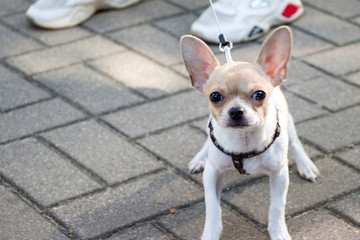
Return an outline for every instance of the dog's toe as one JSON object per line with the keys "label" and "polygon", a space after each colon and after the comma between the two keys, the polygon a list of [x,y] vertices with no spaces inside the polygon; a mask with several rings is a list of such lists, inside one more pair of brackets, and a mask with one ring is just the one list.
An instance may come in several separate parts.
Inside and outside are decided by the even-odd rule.
{"label": "dog's toe", "polygon": [[311,182],[315,182],[316,178],[320,175],[320,173],[316,166],[314,165],[312,161],[311,161],[307,163],[309,164],[305,164],[301,166],[298,166],[298,171],[300,176],[305,179]]}
{"label": "dog's toe", "polygon": [[204,168],[204,166],[205,162],[203,161],[191,161],[188,165],[188,169],[190,173],[195,174],[203,172]]}

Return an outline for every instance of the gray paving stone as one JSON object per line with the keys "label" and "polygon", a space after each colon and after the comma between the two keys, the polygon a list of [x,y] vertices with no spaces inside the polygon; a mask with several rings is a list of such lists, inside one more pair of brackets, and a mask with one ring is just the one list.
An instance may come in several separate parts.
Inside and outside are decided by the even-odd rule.
{"label": "gray paving stone", "polygon": [[171,238],[169,237],[164,233],[154,227],[150,224],[146,224],[146,225],[139,226],[135,226],[135,227],[129,229],[123,233],[117,235],[113,235],[113,236],[108,239],[110,240],[122,240],[126,239],[137,240],[170,240]]}
{"label": "gray paving stone", "polygon": [[0,0],[0,5],[2,6],[0,10],[0,16],[3,16],[12,14],[20,12],[25,12],[25,11],[30,5],[30,3],[22,0]]}
{"label": "gray paving stone", "polygon": [[355,0],[347,0],[341,4],[336,0],[304,0],[304,2],[312,6],[314,6],[324,11],[326,11],[339,16],[343,18],[349,18],[351,17],[359,14],[360,5],[359,1]]}
{"label": "gray paving stone", "polygon": [[51,223],[47,221],[30,207],[21,200],[13,193],[9,190],[4,187],[5,186],[0,185],[0,226],[1,238],[4,239],[20,240],[27,239],[51,239],[64,240],[69,239],[58,230]]}
{"label": "gray paving stone", "polygon": [[101,192],[89,197],[79,199],[68,204],[57,207],[52,210],[58,217],[68,225],[82,238],[88,238],[100,235],[104,233],[154,215],[168,210],[201,198],[203,193],[195,186],[172,172],[165,171],[160,173],[132,181],[114,188],[107,189],[105,192]]}
{"label": "gray paving stone", "polygon": [[45,47],[33,40],[25,37],[1,25],[0,26],[0,58],[11,56],[34,50],[40,49]]}
{"label": "gray paving stone", "polygon": [[150,58],[165,65],[170,65],[181,62],[181,59],[179,47],[179,40],[172,36],[152,26],[148,25],[142,25],[129,28],[109,34],[110,37],[120,43],[130,48],[136,49],[136,50]]}
{"label": "gray paving stone", "polygon": [[66,152],[86,166],[91,169],[111,184],[123,181],[136,176],[161,168],[162,164],[144,153],[116,135],[93,121],[79,123],[68,127],[62,128],[43,134],[44,137],[52,142],[58,147]]}
{"label": "gray paving stone", "polygon": [[[204,203],[200,203],[185,209],[180,210],[176,213],[170,214],[162,218],[161,218],[160,222],[168,229],[175,233],[182,239],[193,240],[201,238],[202,231],[204,226],[205,218],[205,207]],[[235,213],[226,209],[227,208],[222,207],[222,218],[223,230],[220,239],[228,240],[255,239],[268,239],[268,237]]]}
{"label": "gray paving stone", "polygon": [[360,158],[359,160],[360,152],[360,146],[355,146],[355,147],[351,149],[347,149],[340,152],[336,154],[339,157],[343,160],[354,166],[359,169],[360,169]]}
{"label": "gray paving stone", "polygon": [[[325,158],[315,162],[321,173],[321,177],[317,179],[316,183],[311,183],[301,179],[294,173],[290,174],[290,184],[287,198],[286,213],[289,215],[293,214],[325,201],[339,194],[350,191],[357,188],[360,178],[360,174],[349,168],[342,165],[336,161],[329,158]],[[270,202],[270,193],[268,181],[263,180],[256,184],[249,186],[240,187],[224,194],[223,193],[223,198],[235,205],[251,217],[262,223],[267,223],[267,215]]]}
{"label": "gray paving stone", "polygon": [[133,25],[151,21],[152,20],[170,16],[182,12],[181,8],[178,8],[173,5],[163,1],[156,0],[154,1],[144,1],[140,3],[130,7],[123,9],[111,11],[101,12],[97,14],[88,21],[86,21],[84,25],[92,30],[97,32],[102,33],[126,27]]}
{"label": "gray paving stone", "polygon": [[303,62],[300,61],[295,59],[293,59],[288,63],[286,76],[286,80],[282,85],[282,86],[289,87],[292,85],[300,83],[305,81],[314,79],[323,76],[324,74],[315,69],[316,68],[311,67]]}
{"label": "gray paving stone", "polygon": [[32,74],[62,67],[82,61],[105,56],[124,50],[123,47],[115,43],[100,36],[96,36],[51,48],[22,55],[17,57],[9,58],[7,62],[28,74]]}
{"label": "gray paving stone", "polygon": [[[316,157],[318,157],[323,154],[318,150],[308,144],[307,144],[303,142],[304,143],[302,143],[305,150],[305,151],[310,158],[313,159]],[[294,157],[292,153],[290,147],[289,149],[288,156],[289,164],[289,168],[290,172],[298,173],[297,172],[297,170]]]}
{"label": "gray paving stone", "polygon": [[200,8],[209,6],[209,2],[206,0],[184,0],[180,1],[174,0],[167,0],[174,3],[182,6],[188,9],[192,9],[191,10]]}
{"label": "gray paving stone", "polygon": [[138,141],[143,146],[161,156],[177,167],[187,173],[187,164],[196,154],[201,148],[206,139],[206,136],[199,132],[190,128],[189,126],[182,126],[176,128],[143,138]]}
{"label": "gray paving stone", "polygon": [[297,126],[298,132],[299,135],[314,143],[315,143],[327,151],[330,152],[340,148],[360,141],[359,134],[360,130],[360,126],[358,123],[358,119],[360,107],[354,107],[347,110],[343,111],[337,113],[326,117],[313,120],[307,122],[301,123]]}
{"label": "gray paving stone", "polygon": [[316,117],[323,114],[327,113],[326,111],[322,109],[319,105],[314,104],[300,98],[292,93],[288,91],[284,91],[284,93],[288,103],[290,112],[292,115],[294,119],[295,123],[296,123],[309,119]]}
{"label": "gray paving stone", "polygon": [[61,200],[67,199],[95,189],[101,186],[79,170],[70,163],[34,139],[30,138],[18,142],[14,142],[0,147],[0,153],[2,157],[0,162],[2,175],[4,175],[27,192],[31,196],[40,203],[45,206],[55,203]]}
{"label": "gray paving stone", "polygon": [[360,72],[359,72],[352,74],[345,77],[345,78],[353,83],[354,83],[360,86]]}
{"label": "gray paving stone", "polygon": [[191,125],[198,128],[199,129],[203,131],[206,131],[207,126],[208,128],[208,123],[209,117],[205,117],[201,119],[193,122],[192,121]]}
{"label": "gray paving stone", "polygon": [[338,218],[325,210],[321,209],[320,210],[307,213],[299,217],[290,220],[287,225],[292,239],[297,240],[306,240],[310,239],[315,240],[321,240],[326,239],[330,240],[351,239],[358,239],[359,237],[360,231],[354,227],[348,224],[343,220]]}
{"label": "gray paving stone", "polygon": [[2,20],[9,24],[16,29],[25,33],[39,40],[48,45],[52,46],[65,43],[76,40],[82,38],[90,36],[92,33],[84,29],[79,27],[75,27],[64,29],[55,30],[41,29],[36,27],[26,20],[23,14],[18,14],[7,17]]}
{"label": "gray paving stone", "polygon": [[346,198],[338,202],[331,204],[330,207],[348,216],[352,219],[359,223],[360,223],[360,194],[358,193],[354,194],[353,194]]}
{"label": "gray paving stone", "polygon": [[5,110],[36,101],[43,99],[49,98],[50,94],[39,88],[38,88],[26,81],[16,74],[10,71],[2,66],[0,66],[0,110]]}
{"label": "gray paving stone", "polygon": [[102,112],[111,110],[143,101],[143,98],[135,95],[121,86],[115,81],[107,78],[93,70],[82,65],[77,65],[67,68],[53,71],[38,75],[34,77],[44,84],[62,95],[67,97],[78,103],[95,114]]}
{"label": "gray paving stone", "polygon": [[343,75],[360,69],[358,62],[360,61],[360,43],[356,43],[342,47],[320,53],[304,58],[305,61],[335,75]]}
{"label": "gray paving stone", "polygon": [[[173,165],[180,169],[186,173],[188,172],[187,165],[201,148],[205,142],[206,136],[203,134],[194,130],[187,126],[183,126],[163,132],[159,134],[153,135],[140,140],[138,142],[153,152],[163,157]],[[233,171],[224,173],[223,188],[233,184],[249,180],[250,177],[245,177],[240,175],[235,171]],[[198,183],[202,183],[202,174],[191,174],[191,177],[198,181]]]}
{"label": "gray paving stone", "polygon": [[[303,81],[287,87],[288,91],[294,92],[315,102],[319,105],[331,110],[335,111],[340,109],[346,107],[353,105],[360,102],[360,89],[328,76],[324,75],[320,77],[307,81]],[[337,97],[330,97],[335,96]]]}
{"label": "gray paving stone", "polygon": [[352,22],[356,23],[356,24],[360,25],[360,17],[355,17],[357,18],[352,19]]}
{"label": "gray paving stone", "polygon": [[324,41],[320,39],[305,33],[297,29],[293,28],[292,27],[293,39],[293,44],[292,55],[296,57],[299,57],[314,53],[320,51],[321,51],[332,48],[334,46],[333,45]]}
{"label": "gray paving stone", "polygon": [[168,98],[156,101],[121,111],[105,116],[104,119],[125,133],[132,137],[140,136],[147,133],[152,132],[168,127],[206,115],[208,112],[206,101],[200,93],[193,91],[175,95]]}
{"label": "gray paving stone", "polygon": [[181,64],[177,64],[171,67],[172,69],[182,75],[186,78],[191,82],[189,76],[189,75],[183,63],[179,63]]}
{"label": "gray paving stone", "polygon": [[[160,28],[173,34],[179,38],[184,35],[186,34],[190,34],[190,30],[191,24],[195,21],[197,17],[196,15],[191,13],[187,13],[187,14],[182,15],[175,17],[174,17],[167,19],[161,20],[154,22],[155,25]],[[197,2],[199,1],[194,1]]]}
{"label": "gray paving stone", "polygon": [[[191,83],[181,76],[174,72],[140,55],[133,52],[126,52],[115,55],[90,62],[90,65],[103,72],[109,75],[113,78],[151,98],[156,97],[164,96],[170,93],[173,93],[191,87]],[[134,66],[136,66],[136,70],[133,70]]]}
{"label": "gray paving stone", "polygon": [[80,112],[59,99],[55,99],[53,100],[47,101],[9,112],[5,114],[0,114],[0,142],[11,140],[34,133],[38,131],[44,130],[48,128],[60,125],[74,120],[79,119],[85,116]]}
{"label": "gray paving stone", "polygon": [[305,7],[305,10],[303,15],[298,21],[294,22],[294,25],[300,27],[305,30],[310,32],[315,35],[319,36],[337,44],[341,45],[358,40],[360,39],[360,32],[358,27],[345,21],[343,21],[333,16],[324,13],[309,7]]}

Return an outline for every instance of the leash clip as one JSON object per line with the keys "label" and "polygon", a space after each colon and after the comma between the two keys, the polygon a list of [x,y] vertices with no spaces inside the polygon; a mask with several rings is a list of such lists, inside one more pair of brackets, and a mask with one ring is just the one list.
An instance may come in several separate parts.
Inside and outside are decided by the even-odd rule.
{"label": "leash clip", "polygon": [[231,41],[227,41],[225,36],[224,34],[220,34],[219,37],[220,42],[219,46],[219,50],[224,53],[225,53],[227,63],[229,63],[233,62],[230,51],[233,47],[233,43]]}

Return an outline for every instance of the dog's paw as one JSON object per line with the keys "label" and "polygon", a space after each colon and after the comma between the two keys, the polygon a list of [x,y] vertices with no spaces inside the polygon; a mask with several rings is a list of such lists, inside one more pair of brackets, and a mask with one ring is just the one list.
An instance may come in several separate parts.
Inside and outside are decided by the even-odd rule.
{"label": "dog's paw", "polygon": [[190,173],[195,174],[203,172],[205,164],[205,160],[202,160],[195,157],[192,161],[190,161],[188,165],[188,169]]}
{"label": "dog's paw", "polygon": [[288,232],[286,227],[277,227],[275,228],[268,228],[268,231],[270,235],[271,240],[291,240],[291,238]]}
{"label": "dog's paw", "polygon": [[316,178],[320,175],[320,173],[318,169],[312,161],[308,158],[308,160],[307,161],[303,161],[302,163],[297,165],[297,168],[300,176],[305,179],[312,182],[315,182]]}

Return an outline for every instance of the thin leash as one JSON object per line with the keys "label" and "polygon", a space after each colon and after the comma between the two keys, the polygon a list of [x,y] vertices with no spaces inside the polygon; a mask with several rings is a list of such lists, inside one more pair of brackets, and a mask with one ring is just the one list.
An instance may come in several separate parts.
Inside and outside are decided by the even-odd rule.
{"label": "thin leash", "polygon": [[233,43],[232,42],[227,40],[225,34],[223,34],[221,30],[220,25],[215,9],[213,5],[212,0],[209,0],[217,25],[220,34],[219,37],[218,36],[220,42],[219,46],[219,50],[224,53],[225,53],[227,63],[229,63],[233,62],[231,55],[231,52],[230,52],[233,47]]}

